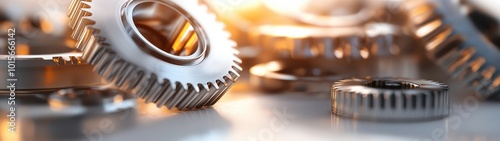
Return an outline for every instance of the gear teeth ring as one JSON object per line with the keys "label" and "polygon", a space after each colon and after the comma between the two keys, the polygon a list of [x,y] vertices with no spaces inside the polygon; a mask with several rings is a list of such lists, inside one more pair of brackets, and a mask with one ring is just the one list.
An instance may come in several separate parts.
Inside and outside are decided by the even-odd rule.
{"label": "gear teeth ring", "polygon": [[[208,13],[208,8],[200,4],[195,0],[188,1],[178,0],[149,1],[145,0],[134,1],[124,0],[97,1],[83,0],[72,0],[68,15],[70,19],[69,25],[73,30],[72,38],[77,39],[77,48],[83,52],[82,56],[88,63],[93,65],[95,70],[107,80],[113,83],[123,90],[136,94],[147,102],[154,102],[158,107],[165,106],[170,109],[189,110],[201,108],[215,104],[239,77],[241,60],[235,56],[239,53],[234,49],[235,43],[229,39],[230,34],[224,31],[224,25],[216,21],[215,15]],[[126,19],[128,15],[120,15],[121,11],[129,11],[120,8],[136,6],[144,3],[151,4],[161,4],[170,8],[185,12],[180,14],[186,18],[188,23],[195,31],[194,35],[198,38],[206,38],[206,50],[202,51],[201,59],[187,63],[173,59],[156,57],[159,54],[171,52],[160,52],[142,51],[144,44],[137,44],[134,37],[125,33],[129,33],[127,24],[121,22],[131,22]],[[202,40],[196,40],[197,45],[202,44]],[[111,8],[111,12],[100,11]],[[204,34],[198,36],[198,31]],[[124,6],[117,7],[120,3]],[[172,38],[181,37],[177,35]]]}
{"label": "gear teeth ring", "polygon": [[366,79],[346,79],[335,83],[332,88],[332,112],[337,115],[351,118],[371,120],[399,120],[403,121],[412,120],[422,120],[437,119],[445,117],[449,114],[449,100],[448,87],[440,83],[424,80],[395,79],[387,78],[368,78]]}
{"label": "gear teeth ring", "polygon": [[[406,36],[399,26],[387,23],[373,23],[366,24],[364,28],[359,26],[351,27],[328,27],[300,26],[288,26],[266,25],[261,26],[252,33],[257,46],[261,46],[265,49],[276,52],[286,58],[302,59],[307,58],[340,59],[366,59],[373,56],[385,56],[396,55],[402,52],[406,52],[409,48],[400,47],[401,42]],[[295,33],[292,35],[289,33]]]}
{"label": "gear teeth ring", "polygon": [[482,99],[493,98],[500,93],[500,63],[497,62],[500,60],[500,52],[495,45],[490,42],[485,42],[482,36],[465,16],[461,15],[458,9],[460,7],[453,4],[449,1],[442,1],[438,2],[441,7],[437,7],[433,1],[414,1],[408,3],[406,10],[408,11],[410,22],[414,28],[415,35],[423,41],[426,45],[429,57],[435,60],[437,64],[450,73],[452,77],[461,80],[463,84],[468,86],[475,91],[476,96]]}

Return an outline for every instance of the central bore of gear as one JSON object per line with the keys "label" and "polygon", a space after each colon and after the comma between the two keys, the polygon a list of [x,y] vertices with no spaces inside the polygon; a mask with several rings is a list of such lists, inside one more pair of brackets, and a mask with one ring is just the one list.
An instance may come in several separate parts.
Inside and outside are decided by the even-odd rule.
{"label": "central bore of gear", "polygon": [[198,29],[198,24],[188,13],[178,6],[168,1],[133,1],[126,6],[128,24],[130,25],[133,30],[131,34],[133,39],[143,51],[152,55],[159,59],[176,64],[189,64],[203,58],[207,47],[206,40],[202,29]]}
{"label": "central bore of gear", "polygon": [[362,85],[375,88],[390,89],[409,89],[418,88],[419,86],[420,85],[410,82],[397,81],[381,80],[371,80],[373,81],[368,81]]}

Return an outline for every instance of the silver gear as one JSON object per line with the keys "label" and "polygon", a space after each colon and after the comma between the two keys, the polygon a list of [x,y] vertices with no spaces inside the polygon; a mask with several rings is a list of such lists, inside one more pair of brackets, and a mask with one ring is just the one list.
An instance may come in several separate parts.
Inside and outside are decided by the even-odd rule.
{"label": "silver gear", "polygon": [[482,99],[491,98],[497,96],[500,92],[500,63],[497,62],[500,60],[500,49],[490,41],[483,39],[484,35],[480,33],[470,20],[460,13],[461,6],[451,1],[425,0],[419,1],[409,1],[405,4],[405,8],[408,12],[409,16],[409,20],[414,29],[414,34],[426,44],[426,49],[430,58],[434,59],[438,65],[449,72],[453,77],[462,81],[462,83],[470,87],[476,91],[476,96]]}
{"label": "silver gear", "polygon": [[[213,105],[234,83],[239,76],[241,60],[236,57],[237,52],[234,48],[235,43],[229,39],[230,34],[224,31],[224,24],[217,22],[216,16],[209,13],[207,7],[199,4],[198,0],[162,0],[158,1],[148,0],[101,0],[97,1],[83,0],[75,0],[71,3],[69,12],[70,26],[74,31],[73,37],[78,40],[77,48],[83,52],[83,58],[95,67],[96,71],[115,84],[123,90],[131,91],[148,102],[153,102],[159,106],[166,106],[170,109],[188,110]],[[177,35],[185,26],[195,32],[188,37],[198,38],[193,46],[197,47],[191,55],[181,56],[160,47],[172,47],[173,42],[169,45],[161,46],[156,44],[163,44],[165,39],[179,39],[183,37]],[[146,12],[140,10],[149,7]],[[188,52],[183,46],[183,53]],[[152,32],[145,34],[140,34],[143,32]]]}
{"label": "silver gear", "polygon": [[[11,79],[17,79],[16,84],[16,89],[20,94],[29,93],[29,91],[53,91],[57,89],[73,87],[83,87],[97,85],[105,83],[99,75],[92,70],[92,66],[83,62],[80,57],[82,53],[76,52],[68,52],[66,53],[32,55],[16,55],[16,69],[14,77],[9,77],[7,66],[9,55],[0,55],[0,64],[3,64],[0,68],[5,71],[0,71],[0,78],[4,80]],[[0,85],[8,86],[9,82],[1,80]],[[0,93],[10,91],[6,88],[4,89],[0,89]]]}
{"label": "silver gear", "polygon": [[425,80],[417,80],[394,78],[375,78],[357,79],[353,78],[339,81],[334,84],[332,88],[332,112],[340,116],[358,119],[375,120],[424,120],[441,118],[446,117],[449,113],[449,101],[448,86],[436,82]]}
{"label": "silver gear", "polygon": [[344,58],[353,59],[367,59],[367,57],[396,55],[409,50],[401,42],[410,37],[399,26],[387,23],[371,23],[364,26],[342,27],[325,27],[298,25],[263,25],[258,27],[251,33],[255,44],[273,52],[276,52],[286,58],[298,58],[296,59],[311,58],[338,59]]}

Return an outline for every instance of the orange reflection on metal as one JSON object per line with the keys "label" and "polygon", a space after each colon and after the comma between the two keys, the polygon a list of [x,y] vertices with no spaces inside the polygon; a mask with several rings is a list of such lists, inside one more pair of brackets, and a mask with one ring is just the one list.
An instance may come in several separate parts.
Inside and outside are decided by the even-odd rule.
{"label": "orange reflection on metal", "polygon": [[19,55],[29,55],[30,53],[30,49],[29,45],[25,44],[18,44],[16,48],[16,54]]}
{"label": "orange reflection on metal", "polygon": [[41,27],[40,27],[43,32],[46,33],[52,33],[54,31],[54,27],[52,23],[48,20],[46,18],[42,18],[40,24]]}

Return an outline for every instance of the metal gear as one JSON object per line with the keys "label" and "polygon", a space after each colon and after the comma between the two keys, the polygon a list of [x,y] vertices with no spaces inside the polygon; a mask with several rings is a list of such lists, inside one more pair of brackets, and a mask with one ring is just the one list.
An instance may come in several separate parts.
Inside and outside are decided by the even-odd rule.
{"label": "metal gear", "polygon": [[329,67],[332,66],[345,66],[346,64],[339,64],[345,62],[341,61],[335,62],[329,61],[326,63],[319,61],[315,61],[291,59],[284,60],[272,61],[267,63],[259,64],[251,68],[250,71],[251,75],[250,80],[251,83],[260,89],[267,92],[282,92],[286,91],[293,92],[322,93],[330,91],[330,87],[332,82],[349,77],[351,75],[345,70]]}
{"label": "metal gear", "polygon": [[234,49],[235,43],[229,39],[230,34],[224,31],[224,24],[217,22],[216,16],[208,13],[208,8],[195,0],[162,0],[158,1],[148,0],[104,0],[100,1],[80,0],[72,0],[69,12],[70,21],[69,25],[74,30],[73,37],[78,40],[77,48],[83,52],[83,58],[95,67],[96,71],[115,84],[122,90],[131,91],[148,102],[153,102],[159,106],[165,106],[171,109],[188,110],[213,105],[234,83],[239,76],[241,60],[235,56],[238,52]]}
{"label": "metal gear", "polygon": [[[474,25],[472,21],[460,13],[460,5],[451,1],[428,0],[430,1],[421,0],[423,1],[408,1],[405,6],[409,16],[409,20],[414,30],[414,34],[422,40],[426,44],[425,48],[429,56],[436,61],[436,63],[446,70],[455,78],[462,80],[463,83],[476,91],[476,96],[482,99],[492,98],[497,96],[500,92],[500,63],[497,62],[500,60],[500,51],[498,46],[491,41],[485,40],[485,34],[480,33]],[[484,28],[490,26],[480,26],[477,28]]]}
{"label": "metal gear", "polygon": [[421,120],[436,119],[446,117],[449,113],[449,101],[448,86],[436,82],[425,80],[417,80],[394,78],[374,78],[358,79],[354,78],[339,81],[334,84],[332,88],[332,112],[340,116],[358,119],[375,120]]}
{"label": "metal gear", "polygon": [[364,26],[340,27],[325,27],[298,25],[262,25],[252,32],[254,39],[254,43],[266,49],[279,54],[285,58],[299,58],[297,59],[310,58],[337,59],[345,58],[352,59],[366,59],[372,56],[380,56],[397,55],[408,50],[402,43],[406,39],[410,39],[408,35],[399,26],[387,23],[371,23]]}
{"label": "metal gear", "polygon": [[[29,91],[53,91],[57,89],[73,87],[83,87],[97,85],[105,83],[99,75],[92,70],[92,66],[83,62],[80,58],[81,53],[77,52],[68,52],[66,53],[31,55],[16,55],[16,69],[14,77],[10,77],[7,66],[9,55],[0,55],[0,64],[2,64],[0,75],[0,79],[4,80],[11,79],[16,79],[16,91],[20,94],[29,93]],[[9,81],[1,81],[0,85],[9,86]],[[1,88],[0,92],[5,91],[10,91],[6,88]]]}
{"label": "metal gear", "polygon": [[[15,50],[16,53],[14,58],[8,54],[8,50],[7,43],[0,45],[0,78],[4,80],[13,79],[11,80],[16,80],[16,93],[21,94],[29,94],[35,92],[51,92],[61,88],[78,87],[83,87],[97,85],[105,83],[98,74],[93,71],[91,65],[82,62],[81,57],[81,53],[77,52],[73,49],[64,45],[65,39],[63,38],[55,38],[52,36],[39,36],[29,39],[20,38],[16,32],[15,43],[16,41]],[[9,63],[13,61],[15,58],[15,67],[15,76],[11,76],[8,71]],[[8,20],[1,22],[0,23],[5,28],[11,28],[19,26]],[[11,91],[7,88],[0,89],[0,93],[5,94]],[[4,36],[0,36],[0,40],[5,41],[9,38],[5,32]],[[0,85],[9,86],[10,82],[1,80]],[[6,29],[1,31],[8,31]]]}

